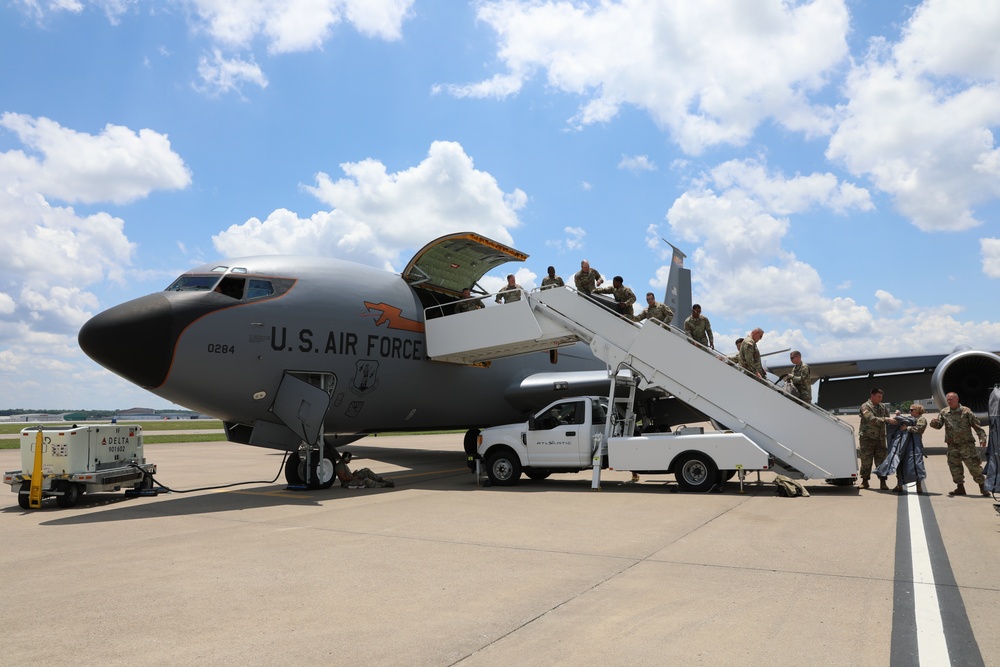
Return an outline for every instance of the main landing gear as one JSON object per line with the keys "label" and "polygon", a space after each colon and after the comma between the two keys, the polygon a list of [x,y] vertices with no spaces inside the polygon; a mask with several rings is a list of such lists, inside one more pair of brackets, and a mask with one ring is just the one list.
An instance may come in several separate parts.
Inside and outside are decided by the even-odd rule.
{"label": "main landing gear", "polygon": [[[324,451],[321,458],[317,449],[310,450],[308,458],[304,446],[290,454],[284,469],[286,481],[290,486],[303,487],[311,489],[327,489],[333,486],[336,479],[336,450]],[[306,458],[312,470],[307,471]]]}

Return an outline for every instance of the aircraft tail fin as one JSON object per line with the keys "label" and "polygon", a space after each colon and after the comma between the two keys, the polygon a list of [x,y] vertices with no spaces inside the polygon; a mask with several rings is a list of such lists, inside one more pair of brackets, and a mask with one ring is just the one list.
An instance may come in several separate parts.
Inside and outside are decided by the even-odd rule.
{"label": "aircraft tail fin", "polygon": [[666,289],[663,302],[674,311],[674,325],[680,328],[684,320],[690,313],[692,305],[690,270],[683,267],[683,261],[686,256],[681,250],[666,240],[661,239],[671,247],[673,252],[670,264]]}

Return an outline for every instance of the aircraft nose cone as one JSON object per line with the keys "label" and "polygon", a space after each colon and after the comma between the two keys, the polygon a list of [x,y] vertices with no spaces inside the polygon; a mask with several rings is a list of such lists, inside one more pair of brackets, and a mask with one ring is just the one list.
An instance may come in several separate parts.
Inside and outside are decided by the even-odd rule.
{"label": "aircraft nose cone", "polygon": [[160,386],[165,380],[171,364],[175,339],[173,309],[169,301],[161,294],[151,294],[114,307],[97,315],[84,324],[79,333],[78,338],[81,349],[92,359],[107,369],[144,388],[154,388]]}

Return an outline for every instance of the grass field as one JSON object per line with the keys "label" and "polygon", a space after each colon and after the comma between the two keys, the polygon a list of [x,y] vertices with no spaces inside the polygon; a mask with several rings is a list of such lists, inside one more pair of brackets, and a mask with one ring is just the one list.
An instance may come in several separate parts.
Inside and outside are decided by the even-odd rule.
{"label": "grass field", "polygon": [[[121,421],[118,425],[138,424],[142,427],[144,432],[157,431],[185,431],[185,433],[147,435],[143,437],[144,444],[152,444],[176,442],[194,442],[225,441],[222,422],[218,420],[160,420],[158,421],[137,422]],[[33,428],[38,424],[12,423],[2,423],[0,427],[0,434],[18,434],[26,427]],[[0,443],[0,449],[19,449],[19,439],[2,439]],[[73,427],[73,423],[46,423],[42,425],[46,429]],[[200,431],[192,434],[188,431]]]}
{"label": "grass field", "polygon": [[[119,422],[118,425],[138,424],[143,428],[144,433],[155,431],[186,431],[182,433],[144,434],[143,438],[144,444],[156,444],[176,442],[206,442],[226,440],[221,420],[170,420],[130,422],[126,421]],[[9,434],[18,434],[26,427],[33,428],[38,424],[12,423],[0,423],[0,435]],[[19,449],[19,438],[0,439],[0,449]],[[47,423],[43,425],[45,429],[64,428],[73,427],[73,423]],[[419,433],[427,434],[442,433],[453,433],[461,431],[427,431]],[[383,436],[413,434],[413,432],[392,433],[378,434]]]}
{"label": "grass field", "polygon": [[[222,422],[218,420],[209,420],[167,420],[130,422],[132,421],[121,421],[119,425],[138,424],[146,431],[207,430],[222,430]],[[26,427],[35,427],[39,424],[15,422],[0,423],[0,434],[16,434]],[[53,428],[68,428],[74,423],[48,423],[42,424],[46,429]],[[108,423],[106,422],[82,422],[77,425],[84,425],[90,423]]]}

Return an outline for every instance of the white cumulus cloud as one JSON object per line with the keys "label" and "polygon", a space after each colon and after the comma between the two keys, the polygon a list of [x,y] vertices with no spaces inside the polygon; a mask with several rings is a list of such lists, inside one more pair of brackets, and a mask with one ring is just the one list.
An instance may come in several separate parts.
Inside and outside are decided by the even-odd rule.
{"label": "white cumulus cloud", "polygon": [[1000,4],[981,0],[960,3],[929,0],[920,5],[906,25],[900,43],[875,42],[869,54],[850,72],[843,90],[848,99],[843,108],[843,119],[830,141],[826,156],[845,165],[853,175],[869,177],[876,187],[891,196],[897,209],[924,231],[964,230],[981,224],[975,207],[1000,196],[1000,153],[994,135],[1000,124],[1000,49],[994,36],[1000,33]]}
{"label": "white cumulus cloud", "polygon": [[618,165],[618,168],[630,171],[636,173],[644,171],[655,171],[657,168],[656,164],[645,155],[627,156],[623,155]]}
{"label": "white cumulus cloud", "polygon": [[503,192],[491,174],[475,169],[472,160],[458,143],[439,141],[432,144],[426,158],[417,166],[390,174],[384,164],[372,158],[340,165],[345,177],[335,180],[325,173],[317,174],[315,185],[303,187],[331,209],[303,218],[285,209],[276,210],[263,221],[255,218],[212,236],[216,249],[229,256],[261,254],[317,254],[348,259],[393,270],[399,270],[400,252],[421,247],[430,238],[459,231],[474,231],[507,244],[512,244],[511,230],[521,225],[516,213],[528,201],[524,191]]}
{"label": "white cumulus cloud", "polygon": [[99,308],[98,299],[88,288],[103,281],[124,281],[136,247],[126,236],[123,219],[102,211],[81,215],[70,206],[53,204],[51,200],[92,204],[130,202],[156,191],[188,187],[192,177],[180,156],[173,152],[165,135],[147,129],[137,131],[109,124],[97,135],[67,128],[52,120],[7,112],[0,117],[0,131],[7,130],[21,145],[0,154],[0,236],[11,250],[0,264],[0,369],[0,394],[10,396],[30,388],[43,369],[59,371],[59,378],[69,379],[86,369],[75,338],[81,324]]}
{"label": "white cumulus cloud", "polygon": [[1000,278],[1000,239],[994,238],[985,238],[980,240],[982,261],[984,274],[992,278]]}
{"label": "white cumulus cloud", "polygon": [[0,182],[13,182],[19,192],[31,192],[70,203],[88,203],[103,202],[126,203],[146,196],[154,190],[186,188],[191,182],[191,174],[179,155],[173,152],[166,135],[147,129],[135,131],[125,127],[109,124],[97,135],[71,130],[50,119],[7,112],[0,115],[0,126],[14,133],[27,150],[13,150],[0,155]]}
{"label": "white cumulus cloud", "polygon": [[483,81],[438,87],[458,96],[503,97],[519,92],[526,81],[542,72],[549,87],[581,97],[580,111],[569,123],[580,126],[610,121],[626,105],[643,109],[671,133],[683,149],[691,154],[720,143],[743,144],[760,123],[770,118],[789,129],[813,135],[829,133],[833,122],[832,110],[812,102],[811,96],[826,85],[828,75],[847,57],[848,11],[841,0],[817,0],[801,4],[770,2],[749,4],[740,0],[705,0],[697,3],[654,0],[623,0],[619,2],[583,3],[501,0],[479,4],[478,17],[498,32],[498,57],[508,70]]}

